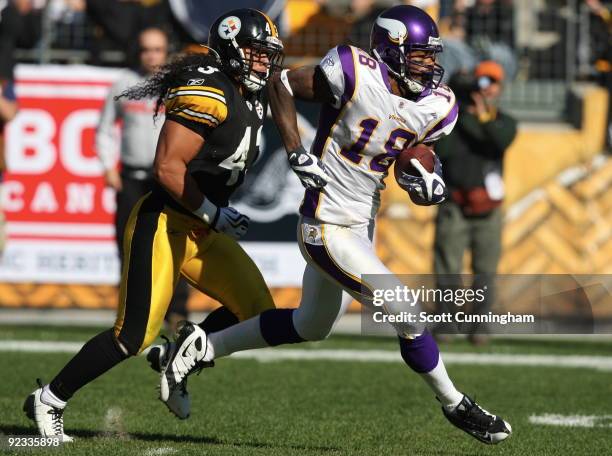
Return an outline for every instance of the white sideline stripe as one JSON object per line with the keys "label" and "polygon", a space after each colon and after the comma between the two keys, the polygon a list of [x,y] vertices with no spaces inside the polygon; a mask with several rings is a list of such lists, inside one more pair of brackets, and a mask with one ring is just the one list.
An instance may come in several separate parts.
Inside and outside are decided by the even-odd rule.
{"label": "white sideline stripe", "polygon": [[572,415],[550,414],[544,414],[542,415],[531,415],[529,418],[529,422],[533,424],[569,427],[583,427],[587,428],[600,427],[612,427],[612,415]]}
{"label": "white sideline stripe", "polygon": [[[587,368],[605,371],[612,371],[612,357],[608,356],[560,355],[462,353],[461,353],[442,353],[445,364],[520,366],[573,368]],[[317,349],[284,349],[268,348],[235,353],[231,357],[238,359],[252,359],[262,362],[269,362],[289,360],[310,360],[376,362],[402,362],[398,351],[390,350]],[[18,340],[0,340],[0,351],[8,351],[46,353],[75,353],[83,346],[84,342],[73,342]]]}

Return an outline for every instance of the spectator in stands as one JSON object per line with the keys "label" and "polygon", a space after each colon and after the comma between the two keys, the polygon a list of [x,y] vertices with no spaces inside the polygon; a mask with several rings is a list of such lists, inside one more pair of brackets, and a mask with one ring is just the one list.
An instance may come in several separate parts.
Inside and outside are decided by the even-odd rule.
{"label": "spectator in stands", "polygon": [[598,83],[608,91],[608,123],[606,139],[606,145],[608,152],[612,152],[612,14],[609,8],[604,5],[598,0],[584,0],[591,12],[591,24],[590,29],[591,33],[590,42],[591,51],[594,58],[594,64]]}
{"label": "spectator in stands", "polygon": [[155,27],[165,29],[170,21],[170,9],[165,0],[86,0],[86,9],[89,20],[96,26],[95,39],[91,42],[94,63],[101,59],[101,53],[105,50],[118,50],[126,52],[128,60],[137,42],[137,37],[143,29]]}
{"label": "spectator in stands", "polygon": [[[138,68],[126,70],[112,87],[104,105],[96,135],[96,150],[103,166],[106,185],[116,190],[117,209],[115,222],[116,235],[120,257],[123,262],[123,251],[124,233],[131,210],[138,200],[151,190],[153,182],[152,170],[157,141],[163,119],[154,119],[155,99],[131,100],[126,98],[114,99],[129,87],[139,84],[156,71],[166,62],[168,47],[167,35],[160,29],[150,28],[141,32],[138,38],[140,53]],[[175,327],[177,322],[186,318],[186,302],[188,295],[188,287],[182,279],[177,288],[169,311],[166,317],[170,327]],[[115,158],[113,153],[117,148],[114,133],[116,121],[122,121],[120,152],[120,173],[115,166]]]}
{"label": "spectator in stands", "polygon": [[62,49],[86,49],[88,36],[86,32],[87,27],[85,9],[86,11],[86,0],[51,0],[46,11],[46,19],[53,28],[53,35],[50,34],[45,37],[47,41],[53,48]]}
{"label": "spectator in stands", "polygon": [[397,2],[390,0],[352,0],[350,4],[350,10],[353,22],[348,36],[347,43],[368,51],[370,46],[370,36],[372,25],[378,16],[385,10]]}
{"label": "spectator in stands", "polygon": [[349,33],[351,29],[350,6],[352,0],[317,0],[320,6],[316,14],[310,17],[303,27],[291,34],[287,39],[283,40],[285,52],[285,55],[304,57],[315,57],[319,58],[323,56],[333,47],[346,42]]}
{"label": "spectator in stands", "polygon": [[472,7],[465,9],[465,13],[458,13],[465,28],[468,43],[482,56],[500,63],[504,68],[507,78],[512,79],[517,71],[517,60],[514,54],[514,9],[511,0],[477,0]]}
{"label": "spectator in stands", "polygon": [[[443,275],[460,274],[462,270],[464,251],[469,248],[472,254],[472,269],[475,276],[473,288],[486,290],[486,300],[474,307],[473,312],[488,313],[494,294],[494,279],[501,252],[502,215],[500,207],[504,194],[502,175],[504,154],[516,136],[516,120],[498,109],[497,103],[501,94],[505,71],[497,62],[485,61],[477,66],[473,77],[456,77],[450,82],[457,95],[461,113],[453,132],[436,144],[436,150],[443,165],[444,176],[451,197],[439,206],[436,222],[434,250],[434,270],[441,288],[447,287],[449,278]],[[469,339],[476,344],[486,342],[486,326],[476,325],[470,329]],[[453,310],[439,308],[438,311],[448,312]]]}
{"label": "spectator in stands", "polygon": [[7,78],[12,79],[13,70],[15,65],[15,49],[25,27],[26,17],[32,10],[32,6],[30,0],[12,0],[8,1],[0,2],[0,75],[6,80]]}
{"label": "spectator in stands", "polygon": [[462,18],[460,14],[454,14],[445,19],[445,25],[442,38],[444,47],[444,51],[437,57],[438,61],[445,71],[442,82],[447,83],[456,73],[472,73],[479,59],[477,53],[469,45],[466,41],[466,33],[463,24]]}

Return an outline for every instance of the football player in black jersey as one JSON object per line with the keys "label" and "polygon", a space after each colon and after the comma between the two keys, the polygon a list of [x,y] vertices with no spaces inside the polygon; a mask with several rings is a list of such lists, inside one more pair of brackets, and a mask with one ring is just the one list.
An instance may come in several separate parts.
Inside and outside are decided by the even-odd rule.
{"label": "football player in black jersey", "polygon": [[[63,414],[66,403],[75,392],[125,359],[141,352],[157,337],[175,286],[181,274],[197,289],[221,302],[226,310],[215,312],[201,326],[207,331],[247,319],[275,306],[259,269],[235,240],[246,234],[249,218],[228,206],[230,195],[242,182],[246,171],[259,154],[259,138],[267,107],[261,92],[272,73],[279,69],[282,59],[282,45],[275,25],[264,13],[251,9],[239,9],[223,15],[211,26],[208,54],[187,55],[166,66],[143,85],[128,90],[122,95],[133,98],[158,96],[158,109],[165,106],[165,119],[158,142],[154,167],[157,186],[133,208],[125,233],[124,248],[125,261],[121,279],[118,314],[114,327],[93,337],[48,385],[40,385],[26,400],[23,408],[44,436],[59,436],[69,442],[63,428]],[[179,333],[177,344],[168,343],[151,351],[150,360],[163,368],[162,380],[172,374],[165,361],[176,359],[174,347],[184,342],[181,357],[193,351],[205,350],[206,342],[198,338],[202,331],[198,325],[188,324]],[[326,176],[316,157],[301,150],[289,155],[289,162],[305,186],[323,186]],[[185,419],[189,414],[189,399],[184,382],[161,391],[161,398],[175,415]],[[182,368],[192,371],[197,366],[187,363]]]}

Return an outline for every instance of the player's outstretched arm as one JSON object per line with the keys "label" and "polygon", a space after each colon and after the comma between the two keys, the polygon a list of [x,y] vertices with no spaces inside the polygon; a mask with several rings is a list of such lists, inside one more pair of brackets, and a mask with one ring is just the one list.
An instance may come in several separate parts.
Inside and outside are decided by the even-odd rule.
{"label": "player's outstretched arm", "polygon": [[268,86],[268,92],[272,114],[287,151],[292,150],[302,145],[298,130],[296,109],[294,99],[295,98],[305,101],[318,102],[322,103],[333,102],[334,98],[324,75],[318,66],[308,66],[290,70],[285,70],[281,73],[276,73]]}
{"label": "player's outstretched arm", "polygon": [[305,101],[324,102],[333,102],[333,97],[326,79],[318,66],[314,67],[304,67],[293,70],[286,70],[273,76],[268,87],[268,93],[272,114],[288,154],[289,163],[300,179],[305,188],[321,188],[327,183],[328,177],[322,162],[319,158],[306,151],[302,145],[297,123],[297,116],[294,97]]}

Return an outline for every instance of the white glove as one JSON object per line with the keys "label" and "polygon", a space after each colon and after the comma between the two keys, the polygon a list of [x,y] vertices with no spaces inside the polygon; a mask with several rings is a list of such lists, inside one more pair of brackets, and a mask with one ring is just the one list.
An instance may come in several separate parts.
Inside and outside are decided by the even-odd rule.
{"label": "white glove", "polygon": [[442,166],[438,157],[434,155],[434,168],[433,172],[429,173],[416,158],[410,160],[411,164],[419,171],[421,177],[412,176],[404,173],[400,179],[400,184],[404,185],[410,193],[416,196],[420,199],[422,204],[430,204],[428,205],[438,204],[444,201],[448,195],[447,189],[442,177]]}
{"label": "white glove", "polygon": [[219,213],[216,222],[212,225],[211,225],[214,230],[224,233],[237,240],[244,236],[248,229],[250,221],[249,217],[239,212],[235,209],[231,207],[219,208]]}
{"label": "white glove", "polygon": [[321,160],[313,154],[306,151],[302,145],[290,152],[288,157],[290,166],[297,175],[305,188],[322,188],[327,184],[329,177]]}
{"label": "white glove", "polygon": [[206,198],[205,198],[201,206],[193,212],[216,231],[224,233],[237,240],[246,234],[251,219],[247,216],[242,214],[232,207],[224,207],[220,208]]}

